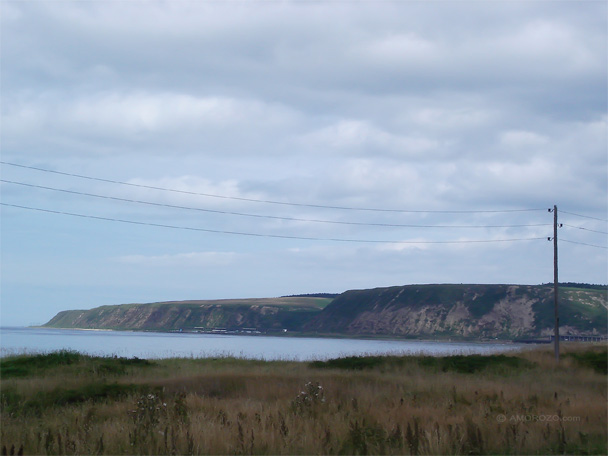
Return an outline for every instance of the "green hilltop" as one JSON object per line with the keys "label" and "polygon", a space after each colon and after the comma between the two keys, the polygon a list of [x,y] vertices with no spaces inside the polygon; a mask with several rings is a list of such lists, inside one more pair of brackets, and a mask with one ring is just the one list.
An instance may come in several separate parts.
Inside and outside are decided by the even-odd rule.
{"label": "green hilltop", "polygon": [[[552,285],[493,285],[436,284],[432,285],[411,285],[348,291],[338,295],[317,294],[270,298],[182,301],[104,306],[88,310],[68,310],[59,313],[44,326],[65,328],[127,330],[280,333],[285,332],[312,335],[338,335],[384,337],[478,339],[499,339],[544,338],[553,333],[554,317]],[[608,292],[606,286],[588,286],[577,284],[568,284],[560,288],[560,335],[605,335],[608,331]]]}

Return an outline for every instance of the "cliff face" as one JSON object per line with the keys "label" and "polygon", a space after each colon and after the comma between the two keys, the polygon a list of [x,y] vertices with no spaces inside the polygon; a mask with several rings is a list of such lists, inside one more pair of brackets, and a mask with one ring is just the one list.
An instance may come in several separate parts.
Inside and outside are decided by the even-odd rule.
{"label": "cliff face", "polygon": [[[93,329],[180,330],[224,328],[230,330],[254,328],[260,331],[283,330],[330,334],[399,336],[410,337],[493,338],[508,339],[541,337],[552,334],[554,321],[553,289],[549,286],[497,285],[412,285],[376,289],[348,291],[334,298],[300,297],[237,300],[175,302],[106,306],[88,310],[75,310],[61,312],[45,325],[53,327]],[[564,335],[589,335],[606,334],[608,330],[607,289],[560,288],[560,333]]]}
{"label": "cliff face", "polygon": [[[333,333],[409,336],[443,336],[473,338],[500,338],[508,339],[544,336],[553,333],[553,289],[547,286],[491,285],[413,285],[409,286],[348,291],[339,296],[318,315],[305,324],[304,330]],[[594,290],[562,289],[560,296],[560,316],[561,334],[583,335],[594,334],[605,334],[607,330],[606,291]]]}
{"label": "cliff face", "polygon": [[132,304],[100,307],[89,310],[73,310],[60,312],[44,326],[62,328],[103,329],[138,330],[172,330],[201,328],[210,330],[218,328],[231,329],[255,328],[262,331],[287,329],[289,330],[300,329],[301,323],[319,312],[332,299],[318,298],[282,298],[200,301],[167,302],[148,304]]}

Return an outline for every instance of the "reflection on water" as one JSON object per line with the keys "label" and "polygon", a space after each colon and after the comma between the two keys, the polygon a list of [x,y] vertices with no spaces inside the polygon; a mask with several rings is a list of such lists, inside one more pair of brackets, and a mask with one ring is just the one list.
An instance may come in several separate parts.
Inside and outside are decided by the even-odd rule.
{"label": "reflection on water", "polygon": [[244,358],[274,360],[310,360],[369,354],[424,354],[437,355],[460,354],[479,354],[503,352],[522,348],[520,344],[492,343],[444,342],[422,341],[342,339],[229,335],[142,332],[122,331],[93,331],[58,329],[11,327],[2,327],[0,331],[0,355],[5,356],[11,354],[27,352],[43,352],[64,349],[75,350],[92,355],[149,358],[234,356]]}

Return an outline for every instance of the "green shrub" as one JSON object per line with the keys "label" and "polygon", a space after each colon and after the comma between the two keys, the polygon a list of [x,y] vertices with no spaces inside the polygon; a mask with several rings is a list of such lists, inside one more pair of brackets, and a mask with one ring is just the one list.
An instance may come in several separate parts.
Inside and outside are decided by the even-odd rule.
{"label": "green shrub", "polygon": [[594,351],[588,351],[581,353],[572,353],[565,355],[573,358],[581,365],[585,367],[591,368],[598,373],[606,375],[608,374],[608,350],[604,349],[596,352]]}
{"label": "green shrub", "polygon": [[57,366],[74,364],[83,360],[85,356],[75,351],[65,350],[62,350],[49,353],[33,355],[23,355],[15,357],[11,357],[4,359],[0,362],[0,374],[1,378],[20,377],[30,375],[36,370],[42,370],[52,368]]}
{"label": "green shrub", "polygon": [[513,356],[501,355],[458,355],[439,357],[426,356],[418,358],[419,365],[423,367],[436,369],[445,372],[450,371],[460,373],[471,374],[488,369],[504,373],[533,367],[535,364],[527,360]]}
{"label": "green shrub", "polygon": [[352,357],[337,358],[324,361],[314,361],[310,363],[310,367],[317,368],[330,368],[350,370],[356,370],[371,369],[386,364],[388,357],[374,356],[350,356]]}
{"label": "green shrub", "polygon": [[444,372],[453,372],[470,374],[489,369],[503,373],[533,367],[534,363],[519,357],[502,355],[453,355],[444,357],[426,356],[406,356],[402,357],[392,356],[356,356],[332,359],[325,361],[315,361],[310,363],[310,367],[317,368],[331,368],[349,370],[357,370],[392,367],[402,367],[410,364],[416,364],[423,368]]}
{"label": "green shrub", "polygon": [[155,363],[145,359],[141,359],[136,357],[132,358],[118,358],[95,358],[94,360],[98,362],[98,365],[93,367],[93,370],[97,370],[97,373],[119,375],[126,373],[127,367],[147,367],[155,365]]}
{"label": "green shrub", "polygon": [[87,363],[87,369],[91,371],[103,374],[111,374],[118,375],[126,373],[126,367],[145,367],[155,365],[155,363],[145,359],[133,358],[103,357],[97,357],[81,354],[75,351],[65,350],[52,352],[43,354],[27,355],[5,358],[0,361],[0,376],[5,379],[15,377],[26,377],[32,375],[38,374],[57,367]]}

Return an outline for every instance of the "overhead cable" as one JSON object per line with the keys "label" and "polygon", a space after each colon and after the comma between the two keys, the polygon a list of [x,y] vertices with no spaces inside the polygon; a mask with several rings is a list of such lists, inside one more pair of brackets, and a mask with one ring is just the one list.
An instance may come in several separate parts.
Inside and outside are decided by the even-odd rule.
{"label": "overhead cable", "polygon": [[560,225],[562,225],[566,227],[573,228],[586,231],[602,234],[608,234],[608,232],[604,231],[595,230],[579,226],[570,225],[568,224],[563,223]]}
{"label": "overhead cable", "polygon": [[563,213],[579,217],[591,219],[600,221],[604,222],[608,222],[608,220],[591,216],[574,213],[562,210],[563,209],[560,209],[560,213]]}
{"label": "overhead cable", "polygon": [[597,245],[593,244],[586,243],[574,241],[569,240],[561,238],[558,238],[558,241],[561,241],[573,244],[575,244],[587,246],[604,249],[608,249],[608,247],[604,246]]}
{"label": "overhead cable", "polygon": [[207,197],[250,202],[300,207],[306,207],[327,209],[360,211],[402,213],[501,213],[520,212],[545,211],[545,208],[512,209],[496,210],[412,210],[360,207],[340,206],[313,204],[290,202],[263,199],[259,199],[222,195],[188,191],[133,183],[78,174],[52,170],[43,168],[18,164],[4,161],[0,161],[0,164],[44,172],[90,180],[141,188]]}
{"label": "overhead cable", "polygon": [[314,223],[338,224],[345,225],[389,227],[416,228],[511,228],[532,227],[551,226],[547,223],[539,224],[522,224],[500,225],[427,225],[405,224],[379,223],[326,220],[289,217],[246,213],[237,212],[187,206],[176,205],[111,196],[64,189],[8,180],[0,179],[0,182],[16,185],[59,192],[103,199],[163,207],[178,209],[247,217]]}
{"label": "overhead cable", "polygon": [[499,243],[523,241],[543,240],[547,237],[537,237],[505,239],[467,240],[429,241],[378,240],[360,239],[326,238],[270,234],[219,230],[211,229],[144,222],[76,213],[12,204],[0,202],[0,205],[10,207],[28,210],[82,218],[115,222],[145,226],[184,230],[222,234],[257,237],[290,239],[320,241],[326,241],[352,243],[371,243],[394,244],[409,244],[413,245],[422,244],[460,244],[483,243]]}

